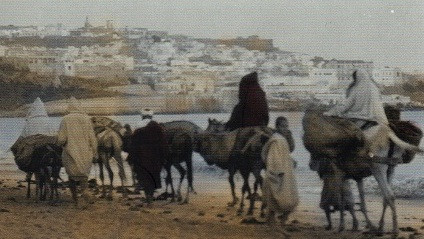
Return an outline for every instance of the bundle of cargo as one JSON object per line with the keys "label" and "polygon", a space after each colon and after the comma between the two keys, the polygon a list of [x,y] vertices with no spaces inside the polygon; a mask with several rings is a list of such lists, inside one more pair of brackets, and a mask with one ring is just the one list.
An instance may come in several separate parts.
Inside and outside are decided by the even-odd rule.
{"label": "bundle of cargo", "polygon": [[[408,121],[390,121],[390,126],[391,128],[400,139],[404,141],[413,145],[418,146],[423,136],[423,133],[421,129],[416,125],[412,122]],[[402,159],[403,163],[410,163],[414,157],[415,153],[410,151],[406,151],[402,156]]]}
{"label": "bundle of cargo", "polygon": [[46,146],[50,145],[52,149],[57,150],[58,155],[60,155],[61,148],[56,146],[57,138],[56,136],[50,136],[39,134],[33,135],[26,137],[20,137],[14,144],[11,148],[12,153],[14,154],[15,162],[20,170],[27,172],[35,172],[39,167],[37,159],[33,159],[33,154],[36,149]]}
{"label": "bundle of cargo", "polygon": [[304,131],[303,142],[306,149],[313,155],[318,155],[321,157],[336,158],[349,153],[353,152],[364,145],[365,139],[361,129],[353,123],[347,119],[335,117],[327,116],[324,115],[320,112],[307,111],[303,119],[303,127]]}

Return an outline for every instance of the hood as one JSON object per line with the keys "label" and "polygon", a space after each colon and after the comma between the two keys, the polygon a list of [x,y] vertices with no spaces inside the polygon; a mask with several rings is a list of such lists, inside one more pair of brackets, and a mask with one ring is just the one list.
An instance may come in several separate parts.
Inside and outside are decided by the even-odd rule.
{"label": "hood", "polygon": [[252,91],[261,90],[261,88],[258,81],[258,76],[257,72],[253,72],[249,74],[244,76],[241,80],[239,86],[239,100],[244,100],[248,93]]}
{"label": "hood", "polygon": [[353,74],[354,81],[353,79],[353,81],[349,86],[346,92],[346,95],[349,96],[351,92],[352,88],[356,88],[361,90],[364,92],[365,92],[370,89],[368,88],[373,85],[377,86],[377,85],[373,79],[369,71],[363,68],[358,68],[360,69],[355,70]]}
{"label": "hood", "polygon": [[74,97],[71,97],[68,101],[68,112],[71,113],[81,113],[83,112],[81,103]]}
{"label": "hood", "polygon": [[31,105],[29,109],[26,117],[27,119],[35,117],[48,117],[46,109],[44,104],[38,96],[36,99]]}

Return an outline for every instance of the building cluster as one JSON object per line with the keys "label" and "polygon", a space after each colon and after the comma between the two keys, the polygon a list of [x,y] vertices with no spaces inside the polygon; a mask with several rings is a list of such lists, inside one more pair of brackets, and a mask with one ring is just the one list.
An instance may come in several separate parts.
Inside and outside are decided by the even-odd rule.
{"label": "building cluster", "polygon": [[[245,38],[240,37],[233,39],[198,39],[182,35],[171,35],[164,31],[155,31],[144,28],[115,27],[113,21],[107,21],[105,26],[92,26],[86,18],[84,26],[76,29],[69,29],[60,24],[54,26],[32,27],[0,26],[0,39],[13,39],[25,37],[52,38],[72,42],[79,39],[80,45],[70,44],[54,48],[21,44],[0,44],[0,56],[26,60],[31,70],[44,74],[75,76],[89,78],[127,77],[150,86],[158,93],[168,94],[212,96],[221,99],[223,108],[231,107],[237,99],[238,82],[242,76],[252,71],[258,71],[261,83],[268,96],[276,100],[318,100],[325,104],[331,104],[343,97],[344,90],[351,79],[353,70],[360,67],[368,69],[378,84],[389,86],[402,83],[402,74],[400,69],[390,67],[378,68],[371,62],[359,60],[328,60],[302,53],[283,51],[274,47],[271,39],[263,39],[257,36],[252,36]],[[397,97],[386,97],[391,102],[396,101]],[[409,100],[403,97],[399,98],[404,103]],[[87,42],[86,46],[80,42]]]}

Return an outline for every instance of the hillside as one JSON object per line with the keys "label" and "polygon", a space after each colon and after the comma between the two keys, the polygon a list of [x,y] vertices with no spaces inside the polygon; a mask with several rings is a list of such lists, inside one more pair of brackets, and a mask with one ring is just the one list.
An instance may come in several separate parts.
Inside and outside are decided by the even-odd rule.
{"label": "hillside", "polygon": [[28,103],[32,102],[36,97],[40,97],[44,101],[48,101],[64,99],[73,96],[77,98],[87,98],[108,97],[119,96],[123,93],[108,91],[104,90],[108,87],[118,86],[128,84],[128,79],[116,79],[107,81],[103,79],[87,79],[75,77],[60,76],[60,85],[55,87],[53,83],[56,79],[52,76],[45,76],[29,71],[29,68],[22,62],[11,61],[0,57],[0,111],[6,111],[11,110]]}

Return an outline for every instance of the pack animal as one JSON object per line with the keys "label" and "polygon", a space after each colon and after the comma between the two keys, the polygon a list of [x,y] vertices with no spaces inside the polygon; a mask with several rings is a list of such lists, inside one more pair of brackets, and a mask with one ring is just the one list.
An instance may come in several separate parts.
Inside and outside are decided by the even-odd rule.
{"label": "pack animal", "polygon": [[[393,131],[386,126],[377,124],[363,131],[364,134],[371,134],[380,142],[378,154],[373,157],[369,157],[366,142],[361,141],[360,137],[352,137],[344,141],[338,140],[340,146],[336,147],[331,140],[325,139],[325,133],[329,126],[325,120],[332,120],[324,117],[319,113],[310,111],[305,113],[303,124],[305,133],[304,138],[305,147],[311,152],[311,159],[332,160],[335,164],[343,173],[345,179],[354,179],[357,183],[361,201],[361,210],[365,217],[366,223],[369,228],[375,229],[367,214],[364,195],[363,179],[372,175],[376,180],[383,196],[383,210],[378,229],[379,232],[383,231],[384,225],[384,216],[388,205],[392,211],[393,234],[398,234],[399,230],[398,228],[395,197],[390,185],[395,167],[405,155],[413,155],[413,152],[422,152],[422,150],[415,145],[419,145],[419,140],[412,145],[405,142],[395,135]],[[340,222],[339,231],[344,230],[344,215],[343,210],[340,210]],[[315,141],[320,141],[319,137],[324,137],[324,142],[320,142],[320,148],[325,148],[319,152]],[[316,124],[320,124],[320,134],[316,134]],[[341,196],[340,206],[345,205]],[[420,138],[422,137],[422,133],[419,129]]]}
{"label": "pack animal", "polygon": [[239,171],[243,178],[242,197],[238,212],[242,214],[244,206],[244,199],[246,191],[250,200],[250,205],[248,211],[249,216],[253,213],[255,198],[251,196],[252,193],[248,182],[250,173],[254,174],[256,180],[261,183],[263,179],[259,172],[264,168],[264,164],[261,158],[261,151],[263,146],[272,134],[273,130],[266,127],[245,127],[230,132],[216,133],[205,132],[198,135],[195,151],[200,153],[208,164],[214,164],[221,168],[229,170],[229,181],[231,188],[231,192],[233,200],[227,205],[234,206],[238,201],[235,192],[234,174]]}
{"label": "pack animal", "polygon": [[[123,147],[123,137],[125,130],[119,123],[110,119],[106,117],[91,117],[98,142],[98,152],[99,158],[97,162],[99,166],[100,172],[100,177],[102,185],[102,197],[107,197],[110,201],[112,198],[113,184],[114,174],[110,165],[110,161],[113,157],[116,161],[118,166],[119,172],[119,176],[121,180],[122,191],[124,198],[126,195],[125,184],[126,180],[126,176],[124,168],[123,161],[121,154]],[[106,194],[106,187],[104,181],[104,175],[103,166],[105,166],[108,172],[109,178],[110,183],[108,192]]]}

